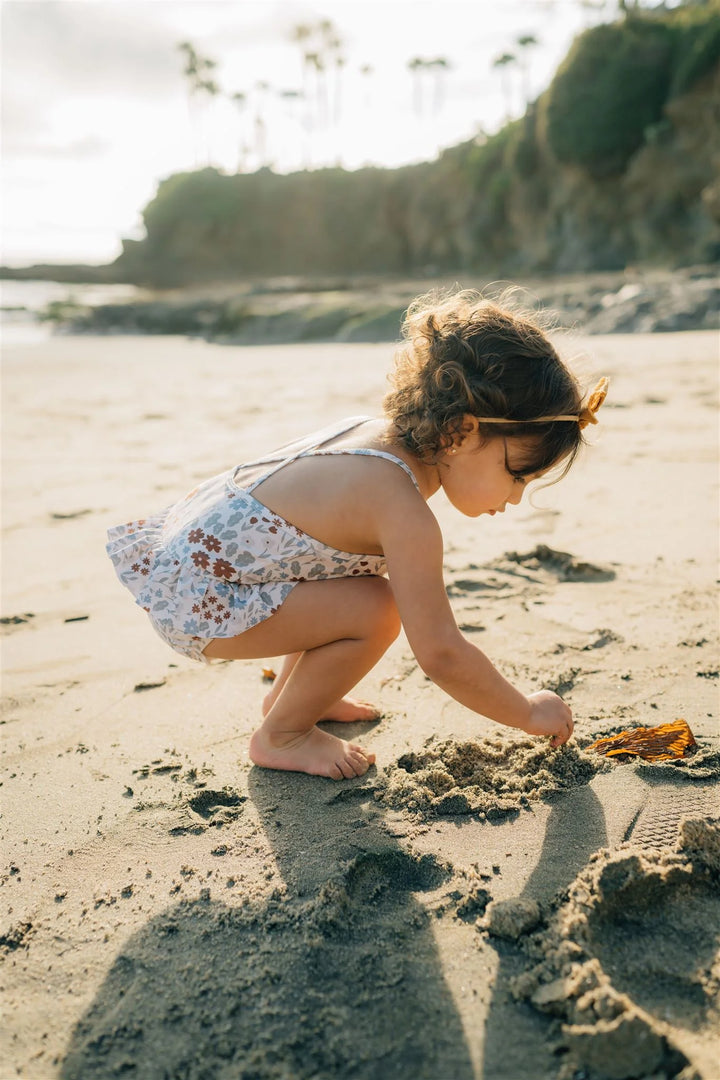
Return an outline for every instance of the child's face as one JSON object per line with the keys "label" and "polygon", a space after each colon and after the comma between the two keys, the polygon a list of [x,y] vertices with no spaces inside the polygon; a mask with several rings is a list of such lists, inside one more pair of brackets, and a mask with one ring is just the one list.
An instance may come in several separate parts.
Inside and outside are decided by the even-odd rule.
{"label": "child's face", "polygon": [[520,467],[524,457],[521,440],[499,437],[483,442],[478,433],[476,420],[469,416],[465,419],[470,430],[445,453],[440,462],[440,476],[442,487],[451,503],[466,516],[475,517],[485,513],[492,515],[503,512],[508,505],[518,505],[530,480],[537,479],[535,475],[518,479],[512,475],[512,469]]}

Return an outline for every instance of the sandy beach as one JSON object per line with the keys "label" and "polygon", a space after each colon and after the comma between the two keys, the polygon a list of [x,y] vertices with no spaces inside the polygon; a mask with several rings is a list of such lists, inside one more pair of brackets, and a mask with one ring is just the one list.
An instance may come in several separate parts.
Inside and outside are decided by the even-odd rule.
{"label": "sandy beach", "polygon": [[[560,341],[563,352],[580,356],[587,383],[609,375],[611,392],[589,447],[569,477],[496,518],[464,519],[438,496],[432,501],[446,538],[446,583],[460,626],[522,690],[555,688],[574,708],[575,737],[557,752],[463,709],[424,677],[402,636],[361,686],[362,696],[384,707],[380,722],[353,725],[352,735],[377,753],[377,767],[351,783],[260,770],[249,763],[246,749],[265,691],[261,662],[195,664],[169,651],[119,584],[104,551],[105,528],[165,506],[204,478],[342,416],[379,413],[394,347],[383,343],[226,347],[174,337],[63,337],[5,348],[3,366],[2,814],[4,863],[0,909],[3,1010],[0,1076],[34,1080],[460,1080],[719,1079],[720,1075],[720,884],[717,574],[717,333],[599,336]],[[586,749],[599,736],[685,717],[699,746],[676,764],[612,761]]]}

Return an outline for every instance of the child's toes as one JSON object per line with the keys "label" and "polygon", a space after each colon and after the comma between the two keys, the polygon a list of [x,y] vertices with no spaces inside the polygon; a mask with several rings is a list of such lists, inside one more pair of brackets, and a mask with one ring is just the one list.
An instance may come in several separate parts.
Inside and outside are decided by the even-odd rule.
{"label": "child's toes", "polygon": [[350,759],[350,754],[347,757],[339,758],[336,763],[342,778],[349,779],[353,778],[359,774],[356,772],[354,764]]}
{"label": "child's toes", "polygon": [[351,750],[348,754],[348,761],[352,767],[356,776],[361,776],[366,773],[370,765],[370,763],[365,755]]}
{"label": "child's toes", "polygon": [[368,766],[375,763],[376,757],[375,753],[369,752],[359,745],[350,743],[349,748],[351,751],[360,755],[364,758]]}

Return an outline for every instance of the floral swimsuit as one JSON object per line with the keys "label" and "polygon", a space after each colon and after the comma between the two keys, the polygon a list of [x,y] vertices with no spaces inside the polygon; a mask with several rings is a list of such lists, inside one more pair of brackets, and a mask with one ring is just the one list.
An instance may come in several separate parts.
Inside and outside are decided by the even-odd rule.
{"label": "floral swimsuit", "polygon": [[[418,486],[410,468],[399,458],[383,451],[357,448],[320,449],[325,443],[369,421],[371,417],[352,417],[303,441],[301,450],[291,452],[296,443],[273,456],[237,466],[200,484],[182,500],[150,517],[109,528],[107,550],[119,578],[149,616],[154,629],[176,651],[195,660],[207,662],[202,651],[213,638],[235,637],[274,614],[298,582],[361,575],[383,575],[387,570],[382,556],[342,552],[315,539],[266,508],[251,492],[272,474],[301,457],[340,454],[378,456],[399,465]],[[244,486],[243,472],[264,463],[271,467]]]}

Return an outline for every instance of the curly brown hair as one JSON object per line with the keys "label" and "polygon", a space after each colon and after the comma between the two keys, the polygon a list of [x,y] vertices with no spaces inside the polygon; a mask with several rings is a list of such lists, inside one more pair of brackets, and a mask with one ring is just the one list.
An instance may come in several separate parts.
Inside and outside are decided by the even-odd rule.
{"label": "curly brown hair", "polygon": [[543,472],[563,460],[568,470],[583,443],[579,424],[563,422],[530,423],[541,416],[579,414],[583,395],[575,377],[563,363],[540,324],[540,317],[519,310],[507,292],[496,302],[474,291],[464,290],[449,295],[435,292],[419,297],[409,306],[402,328],[406,344],[398,352],[390,382],[394,388],[384,399],[384,410],[403,446],[422,460],[432,464],[460,431],[464,415],[513,420],[512,424],[478,424],[481,438],[508,437],[525,439],[525,456],[514,475],[525,476]]}

